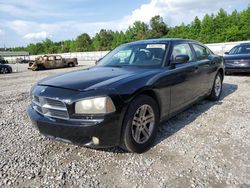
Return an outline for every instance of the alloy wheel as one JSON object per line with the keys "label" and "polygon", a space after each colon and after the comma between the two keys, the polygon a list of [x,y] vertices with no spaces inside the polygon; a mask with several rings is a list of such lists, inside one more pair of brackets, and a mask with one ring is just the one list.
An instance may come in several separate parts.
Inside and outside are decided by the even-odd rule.
{"label": "alloy wheel", "polygon": [[135,141],[140,144],[142,144],[148,141],[152,134],[155,124],[155,117],[154,112],[151,106],[146,104],[145,104],[140,107],[139,107],[134,115],[132,122],[132,127],[131,125],[132,132],[132,136]]}
{"label": "alloy wheel", "polygon": [[4,68],[1,68],[0,72],[3,74],[4,74],[8,73],[8,69],[6,67],[2,67]]}
{"label": "alloy wheel", "polygon": [[218,75],[217,74],[217,78],[216,78],[214,87],[215,95],[218,96],[220,95],[222,85],[220,76]]}

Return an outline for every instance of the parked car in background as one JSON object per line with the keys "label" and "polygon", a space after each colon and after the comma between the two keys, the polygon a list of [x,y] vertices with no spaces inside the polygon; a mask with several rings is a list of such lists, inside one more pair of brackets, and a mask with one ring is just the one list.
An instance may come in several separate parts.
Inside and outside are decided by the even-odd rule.
{"label": "parked car in background", "polygon": [[0,64],[8,64],[8,60],[6,60],[2,57],[0,55]]}
{"label": "parked car in background", "polygon": [[0,64],[0,74],[12,73],[12,67],[8,65],[6,65]]}
{"label": "parked car in background", "polygon": [[62,58],[62,56],[58,55],[45,55],[43,56],[39,56],[39,57],[34,60],[36,61],[29,62],[29,66],[28,69],[30,69],[34,71],[48,69],[62,68],[67,67],[73,67],[77,65],[78,65],[78,63],[77,58]]}
{"label": "parked car in background", "polygon": [[75,143],[79,143],[91,147],[103,147],[120,146],[128,151],[142,153],[151,147],[156,137],[158,127],[161,122],[175,115],[196,102],[206,97],[212,100],[219,100],[222,90],[222,84],[224,76],[224,66],[222,57],[216,55],[204,45],[196,41],[180,39],[154,39],[152,40],[146,40],[125,44],[118,47],[101,59],[96,66],[85,70],[80,70],[51,77],[46,78],[38,82],[31,90],[31,96],[32,100],[31,104],[28,108],[28,114],[34,124],[39,130],[43,134],[49,137],[68,142]]}
{"label": "parked car in background", "polygon": [[226,73],[241,72],[250,72],[250,43],[244,43],[234,47],[228,52],[225,53],[224,58],[225,63]]}
{"label": "parked car in background", "polygon": [[28,59],[18,58],[16,59],[16,63],[25,64],[29,64],[27,63],[35,62],[33,61]]}

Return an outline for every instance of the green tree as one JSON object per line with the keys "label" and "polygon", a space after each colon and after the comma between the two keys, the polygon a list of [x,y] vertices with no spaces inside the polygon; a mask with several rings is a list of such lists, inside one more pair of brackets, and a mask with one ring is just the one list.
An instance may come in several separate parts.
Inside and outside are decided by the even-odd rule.
{"label": "green tree", "polygon": [[114,32],[110,30],[101,29],[99,33],[97,33],[93,39],[93,46],[95,50],[110,50],[112,46],[112,42],[114,37]]}
{"label": "green tree", "polygon": [[124,43],[129,41],[126,40],[126,36],[123,31],[117,32],[119,31],[116,31],[113,36],[112,45],[111,43],[111,48],[113,49],[119,45],[123,44]]}
{"label": "green tree", "polygon": [[169,31],[169,29],[166,23],[164,22],[162,17],[158,15],[153,17],[152,17],[150,21],[150,25],[151,29],[150,34],[150,38],[159,38],[165,36]]}
{"label": "green tree", "polygon": [[82,52],[85,51],[90,51],[92,48],[92,42],[90,36],[86,33],[84,33],[80,35],[76,38],[75,44],[76,42],[75,46],[76,44],[76,51]]}
{"label": "green tree", "polygon": [[203,19],[201,25],[201,29],[200,36],[201,42],[207,43],[210,42],[217,42],[214,39],[214,32],[215,30],[213,21],[214,17],[213,15],[209,16],[210,15],[206,14]]}
{"label": "green tree", "polygon": [[9,49],[15,51],[26,50],[32,54],[58,53],[67,52],[98,50],[110,50],[121,44],[132,41],[150,38],[159,38],[163,37],[170,38],[187,38],[202,41],[200,42],[208,43],[232,41],[250,40],[250,6],[241,12],[234,11],[230,14],[221,8],[216,15],[212,14],[210,15],[206,14],[201,20],[196,16],[191,23],[186,25],[183,23],[174,27],[169,28],[167,25],[159,15],[152,17],[149,25],[143,22],[139,21],[134,22],[125,32],[121,31],[115,31],[102,29],[92,38],[86,33],[81,34],[74,40],[70,40],[54,42],[49,39],[44,40],[43,42],[39,42],[35,44],[30,44],[26,47],[19,47]]}
{"label": "green tree", "polygon": [[143,22],[139,21],[135,21],[132,26],[129,27],[126,32],[126,35],[128,35],[130,40],[140,40],[148,38],[149,34],[149,28],[147,24]]}

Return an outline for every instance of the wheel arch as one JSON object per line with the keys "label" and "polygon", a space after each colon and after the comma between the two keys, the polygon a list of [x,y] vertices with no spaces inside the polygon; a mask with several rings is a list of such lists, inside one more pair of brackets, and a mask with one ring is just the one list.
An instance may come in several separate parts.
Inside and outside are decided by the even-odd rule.
{"label": "wheel arch", "polygon": [[[161,105],[160,98],[156,91],[153,89],[149,87],[145,87],[145,88],[140,89],[135,92],[134,93],[127,103],[129,104],[127,105],[128,107],[131,101],[132,101],[136,98],[141,95],[145,95],[150,97],[154,99],[157,105],[159,112],[159,117],[161,120]],[[127,109],[126,110],[127,112]]]}
{"label": "wheel arch", "polygon": [[224,75],[225,71],[221,68],[219,68],[218,71],[218,73],[220,73],[222,77],[222,82],[224,79]]}
{"label": "wheel arch", "polygon": [[121,134],[120,139],[120,143],[123,136],[124,130],[125,127],[124,126],[124,118],[126,115],[128,111],[130,104],[133,100],[141,95],[145,95],[151,97],[156,102],[158,109],[159,113],[159,117],[161,120],[161,110],[160,99],[158,95],[157,96],[157,92],[150,88],[145,88],[138,90],[132,94],[132,97],[126,102],[126,106],[122,111],[122,115],[120,121],[121,129],[120,136]]}
{"label": "wheel arch", "polygon": [[144,90],[136,95],[136,97],[140,95],[146,95],[154,99],[158,107],[159,113],[159,118],[161,118],[161,104],[160,106],[161,102],[160,104],[160,99],[156,92],[155,91],[151,89],[152,90],[148,89],[146,90]]}

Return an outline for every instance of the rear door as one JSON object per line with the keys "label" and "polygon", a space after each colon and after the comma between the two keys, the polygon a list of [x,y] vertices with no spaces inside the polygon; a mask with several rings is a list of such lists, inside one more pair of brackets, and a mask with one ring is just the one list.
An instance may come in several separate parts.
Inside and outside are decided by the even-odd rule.
{"label": "rear door", "polygon": [[207,93],[210,87],[209,84],[211,73],[210,69],[211,69],[212,62],[211,61],[211,57],[209,57],[210,53],[208,49],[204,46],[200,45],[201,44],[192,43],[191,45],[194,51],[199,71],[198,80],[199,78],[199,85],[196,85],[200,88],[198,88],[199,92],[198,93],[199,95],[203,95]]}

